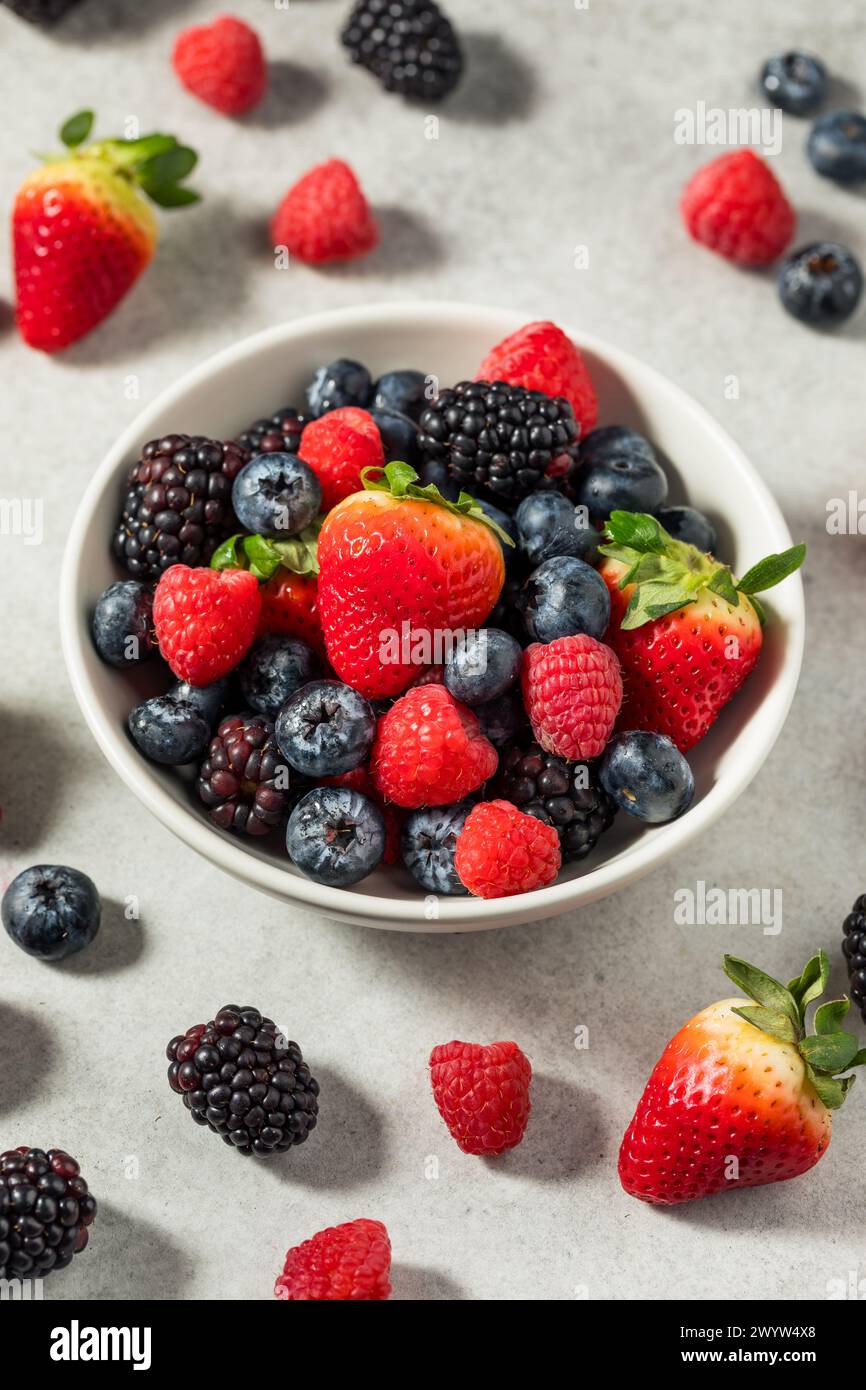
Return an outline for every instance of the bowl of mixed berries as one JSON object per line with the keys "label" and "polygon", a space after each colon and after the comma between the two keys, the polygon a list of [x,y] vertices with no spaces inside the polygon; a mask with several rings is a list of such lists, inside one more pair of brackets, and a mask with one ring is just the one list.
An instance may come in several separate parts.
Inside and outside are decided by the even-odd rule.
{"label": "bowl of mixed berries", "polygon": [[755,775],[781,729],[798,681],[804,633],[802,555],[765,485],[727,433],[680,389],[627,353],[553,324],[460,304],[405,304],[346,309],[283,325],[239,343],[197,369],[148,407],[108,452],[85,494],[68,540],[60,594],[63,649],[77,699],[103,753],[141,801],[190,846],[248,885],[347,921],[401,930],[470,930],[548,917],[615,891],[669,856],[727,809]]}

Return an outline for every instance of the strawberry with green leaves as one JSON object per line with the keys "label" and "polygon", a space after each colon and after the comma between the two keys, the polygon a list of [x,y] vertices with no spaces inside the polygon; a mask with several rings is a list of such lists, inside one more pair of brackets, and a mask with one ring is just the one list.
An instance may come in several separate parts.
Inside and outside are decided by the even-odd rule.
{"label": "strawberry with green leaves", "polygon": [[298,638],[324,656],[325,648],[318,608],[318,581],[317,539],[321,521],[317,522],[289,539],[278,541],[258,535],[235,534],[218,547],[210,561],[211,567],[218,569],[249,569],[260,582],[261,608],[256,636],[277,635]]}
{"label": "strawberry with green leaves", "polygon": [[83,110],[66,122],[59,133],[66,151],[49,157],[19,188],[13,208],[12,225],[17,307],[16,320],[21,335],[30,346],[51,353],[62,350],[91,331],[109,315],[151,261],[159,233],[151,202],[168,209],[195,203],[199,196],[182,184],[197,162],[196,153],[168,135],[153,134],[134,139],[110,139],[88,144],[94,113]]}
{"label": "strawberry with green leaves", "polygon": [[754,669],[761,653],[763,613],[756,595],[780,582],[802,565],[806,547],[801,544],[763,559],[738,581],[725,565],[691,545],[673,539],[653,516],[615,510],[608,519],[601,571],[611,594],[611,620],[605,639],[621,662],[624,690],[620,726],[668,735],[683,753],[703,738],[721,711]]}
{"label": "strawberry with green leaves", "polygon": [[785,986],[742,960],[725,955],[724,972],[754,1003],[738,998],[723,999],[698,1013],[671,1039],[653,1070],[619,1150],[619,1176],[625,1192],[651,1204],[675,1204],[742,1187],[758,1186],[801,1176],[819,1161],[831,1140],[831,1111],[841,1107],[854,1081],[850,1069],[866,1063],[866,1049],[859,1048],[856,1037],[841,1027],[850,1004],[845,998],[825,1002],[816,1008],[810,1034],[806,1026],[806,1008],[824,993],[830,972],[826,953],[820,950],[807,964],[802,974]]}

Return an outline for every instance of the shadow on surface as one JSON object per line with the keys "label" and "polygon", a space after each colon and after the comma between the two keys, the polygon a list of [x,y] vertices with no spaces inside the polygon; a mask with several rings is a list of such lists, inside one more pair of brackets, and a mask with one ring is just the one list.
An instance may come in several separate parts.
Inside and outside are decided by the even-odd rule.
{"label": "shadow on surface", "polygon": [[2,1061],[0,1072],[0,1114],[26,1106],[31,1097],[38,1095],[41,1086],[52,1067],[55,1051],[54,1038],[37,1014],[5,1002],[0,1004],[0,1057]]}
{"label": "shadow on surface", "polygon": [[97,1195],[98,1207],[87,1248],[77,1255],[65,1281],[60,1274],[45,1287],[50,1299],[120,1300],[144,1299],[152,1301],[181,1299],[194,1271],[193,1259],[169,1237],[165,1230],[131,1216]]}
{"label": "shadow on surface", "polygon": [[382,1170],[384,1159],[381,1115],[365,1097],[339,1073],[327,1066],[316,1065],[313,1070],[321,1088],[318,1124],[305,1143],[281,1156],[280,1166],[274,1168],[281,1180],[292,1185],[338,1191],[350,1190],[375,1179]]}
{"label": "shadow on surface", "polygon": [[82,951],[57,964],[58,968],[75,975],[90,976],[101,974],[112,974],[126,969],[137,962],[143,953],[145,941],[141,920],[128,920],[125,916],[125,904],[111,899],[103,899],[100,929],[92,943]]}
{"label": "shadow on surface", "polygon": [[436,1270],[430,1270],[408,1265],[394,1264],[391,1271],[392,1291],[392,1301],[460,1301],[464,1296],[462,1289],[448,1275]]}
{"label": "shadow on surface", "polygon": [[324,74],[288,61],[276,60],[268,63],[268,90],[259,105],[238,119],[240,125],[273,129],[296,123],[308,117],[323,104],[328,95],[328,84]]}
{"label": "shadow on surface", "polygon": [[531,1080],[530,1095],[532,1108],[524,1138],[519,1145],[497,1157],[486,1158],[485,1163],[492,1173],[543,1182],[559,1182],[568,1180],[603,1157],[603,1140],[597,1103],[592,1094],[559,1078],[535,1073]]}
{"label": "shadow on surface", "polygon": [[465,70],[459,86],[442,103],[441,109],[443,117],[465,122],[496,125],[526,118],[535,104],[536,84],[533,70],[520,54],[497,33],[470,31],[461,38],[465,60]]}

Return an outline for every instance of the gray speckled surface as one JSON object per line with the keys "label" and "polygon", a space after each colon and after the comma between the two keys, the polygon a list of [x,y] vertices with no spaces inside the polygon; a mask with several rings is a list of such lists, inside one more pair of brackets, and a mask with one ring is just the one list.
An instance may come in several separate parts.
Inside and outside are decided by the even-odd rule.
{"label": "gray speckled surface", "polygon": [[[3,207],[61,117],[92,101],[108,131],[130,114],[181,134],[202,151],[203,208],[167,220],[157,261],[126,304],[100,332],[54,361],[25,350],[8,324],[11,283],[3,246],[0,424],[3,496],[45,498],[45,544],[2,537],[1,878],[42,859],[77,864],[94,876],[110,906],[98,944],[76,962],[45,968],[0,939],[0,1145],[61,1143],[80,1158],[103,1208],[90,1251],[46,1288],[46,1297],[267,1298],[284,1248],[327,1224],[362,1214],[383,1217],[393,1236],[396,1298],[815,1298],[864,1260],[851,1215],[862,1205],[864,1097],[856,1089],[820,1169],[798,1182],[662,1213],[625,1198],[615,1178],[616,1147],[644,1080],[664,1041],[696,1008],[728,992],[717,962],[729,947],[788,977],[818,942],[831,949],[837,988],[839,923],[866,876],[862,843],[862,643],[848,644],[863,609],[863,540],[825,534],[826,501],[861,483],[865,313],[835,337],[814,337],[778,310],[770,276],[738,273],[685,240],[674,208],[682,180],[713,151],[674,145],[673,112],[701,101],[725,108],[753,103],[753,75],[766,52],[798,42],[823,55],[854,103],[864,78],[861,5],[739,0],[594,0],[582,11],[561,0],[524,0],[480,13],[471,0],[450,0],[449,11],[468,35],[473,66],[460,94],[440,111],[439,141],[425,139],[422,114],[386,97],[334,44],[344,0],[292,0],[286,13],[263,0],[233,0],[231,9],[257,23],[279,71],[262,113],[232,124],[182,92],[166,65],[174,29],[224,6],[86,0],[60,32],[45,37],[0,11],[7,135],[0,155]],[[143,402],[216,349],[277,320],[326,307],[414,295],[484,301],[577,323],[654,363],[706,404],[745,447],[812,551],[806,576],[810,634],[800,690],[784,733],[750,790],[711,833],[627,893],[547,924],[466,937],[409,937],[342,927],[253,894],[186,851],[137,804],[99,755],[71,698],[55,632],[56,578],[66,528],[93,465]],[[191,1123],[164,1081],[162,1049],[171,1035],[230,999],[258,1002],[299,1038],[323,1084],[323,1124],[291,1161],[251,1170]],[[439,1123],[423,1075],[430,1045],[450,1037],[516,1037],[535,1062],[534,1117],[524,1145],[495,1165],[461,1156]],[[351,158],[384,218],[384,248],[357,268],[275,276],[261,223],[296,174],[334,151]],[[800,240],[831,232],[864,253],[863,199],[818,180],[802,155],[806,126],[787,117],[777,169],[801,211]],[[673,892],[700,879],[724,886],[782,887],[784,930],[674,926]],[[129,894],[141,900],[140,922],[123,920]],[[589,270],[573,269],[575,246],[589,247]],[[589,1026],[590,1049],[574,1048],[577,1025]],[[724,395],[729,375],[739,378],[739,399]]]}

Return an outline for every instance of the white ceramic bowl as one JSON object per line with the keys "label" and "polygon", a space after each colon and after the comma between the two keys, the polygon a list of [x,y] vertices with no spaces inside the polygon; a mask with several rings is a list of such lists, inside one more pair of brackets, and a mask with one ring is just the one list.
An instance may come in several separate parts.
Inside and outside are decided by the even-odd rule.
{"label": "white ceramic bowl", "polygon": [[[121,573],[108,553],[129,463],[146,440],[174,430],[230,438],[253,420],[289,402],[300,402],[314,367],[342,355],[364,361],[375,374],[404,365],[435,373],[445,385],[473,375],[487,350],[526,320],[510,312],[450,303],[410,303],[351,308],[287,323],[240,342],[197,367],[145,409],[111,448],[87,487],[68,539],[60,589],[63,651],[77,700],[100,748],[139,800],[186,844],[241,881],[283,900],[307,905],[334,918],[379,928],[447,932],[482,929],[550,917],[614,892],[667,859],[728,809],[756,774],[780,733],[798,682],[804,637],[804,604],[801,578],[796,574],[773,592],[762,659],[749,681],[690,757],[696,780],[696,797],[688,814],[671,824],[646,829],[623,814],[587,861],[565,870],[557,883],[527,895],[492,901],[463,898],[427,899],[404,869],[381,869],[351,890],[326,887],[300,876],[280,850],[239,839],[210,825],[186,778],[145,761],[127,738],[126,715],[133,705],[165,684],[147,667],[122,675],[100,662],[91,643],[89,621],[96,598]],[[628,353],[568,329],[585,354],[600,397],[600,423],[628,423],[650,436],[670,459],[671,501],[689,500],[719,523],[722,554],[740,574],[764,554],[786,548],[792,541],[779,508],[751,464],[721,426],[678,387]]]}

